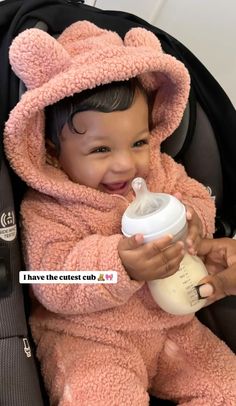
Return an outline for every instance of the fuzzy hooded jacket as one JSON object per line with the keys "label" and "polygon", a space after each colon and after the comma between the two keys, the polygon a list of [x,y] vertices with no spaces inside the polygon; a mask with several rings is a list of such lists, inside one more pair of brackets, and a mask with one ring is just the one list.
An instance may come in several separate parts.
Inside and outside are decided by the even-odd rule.
{"label": "fuzzy hooded jacket", "polygon": [[[112,329],[131,330],[145,330],[153,327],[158,307],[151,298],[144,282],[131,280],[125,270],[118,255],[117,245],[121,237],[121,217],[127,206],[123,200],[116,197],[71,181],[64,172],[47,164],[45,156],[44,117],[44,108],[65,97],[102,84],[138,77],[149,94],[155,92],[155,100],[152,111],[150,171],[147,180],[150,191],[172,193],[181,192],[184,203],[193,207],[202,222],[205,235],[214,232],[214,204],[205,188],[196,181],[187,176],[184,168],[167,155],[160,153],[160,143],[173,133],[180,123],[188,98],[190,83],[189,75],[183,64],[170,55],[164,54],[157,38],[150,32],[141,28],[132,28],[122,40],[116,33],[102,29],[87,21],[75,23],[66,29],[57,40],[41,30],[31,29],[22,32],[13,42],[10,48],[10,62],[15,73],[25,83],[27,90],[11,113],[5,127],[5,150],[12,168],[29,185],[29,190],[22,204],[22,225],[25,260],[28,270],[65,270],[71,272],[75,270],[95,270],[100,271],[113,270],[118,273],[118,284],[37,284],[33,285],[33,292],[40,305],[32,319],[32,324],[43,325],[58,331],[71,331],[74,335],[77,328],[81,335],[88,330],[108,326]],[[175,324],[182,323],[182,317],[174,317]],[[131,191],[127,198],[131,202],[133,198]],[[162,315],[166,319],[173,320],[172,316]]]}

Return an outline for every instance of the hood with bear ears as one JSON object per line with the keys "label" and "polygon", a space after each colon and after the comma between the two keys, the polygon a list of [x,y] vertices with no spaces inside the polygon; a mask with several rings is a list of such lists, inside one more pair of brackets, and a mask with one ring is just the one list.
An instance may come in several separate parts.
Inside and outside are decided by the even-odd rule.
{"label": "hood with bear ears", "polygon": [[46,156],[44,132],[44,108],[49,105],[75,93],[114,81],[126,80],[137,76],[149,94],[155,92],[155,99],[152,112],[152,120],[154,124],[151,134],[151,143],[150,177],[159,153],[159,144],[176,130],[180,122],[187,102],[190,85],[190,79],[187,71],[183,64],[171,56],[163,53],[160,43],[154,34],[142,28],[134,28],[127,32],[123,41],[116,32],[100,28],[87,21],[80,21],[71,25],[56,40],[47,33],[35,28],[25,30],[14,39],[9,52],[10,63],[14,72],[26,84],[27,90],[11,113],[5,127],[4,141],[6,155],[13,169],[30,187],[55,198],[70,202],[81,202],[98,208],[113,205],[114,198],[110,195],[104,200],[104,193],[70,181],[66,174],[59,169],[46,164]]}

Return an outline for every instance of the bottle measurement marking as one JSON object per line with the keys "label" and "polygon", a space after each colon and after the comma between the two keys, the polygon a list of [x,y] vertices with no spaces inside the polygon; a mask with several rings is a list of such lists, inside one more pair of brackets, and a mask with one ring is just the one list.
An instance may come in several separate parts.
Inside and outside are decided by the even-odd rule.
{"label": "bottle measurement marking", "polygon": [[179,278],[181,279],[183,285],[186,292],[191,306],[195,306],[198,302],[198,295],[193,283],[190,277],[189,273],[185,268],[183,264],[181,267],[180,265],[180,269],[182,273],[179,274]]}

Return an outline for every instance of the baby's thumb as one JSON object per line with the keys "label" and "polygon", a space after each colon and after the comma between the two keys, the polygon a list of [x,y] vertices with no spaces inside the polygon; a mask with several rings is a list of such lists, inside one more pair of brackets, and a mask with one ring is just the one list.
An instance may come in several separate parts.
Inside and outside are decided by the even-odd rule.
{"label": "baby's thumb", "polygon": [[129,250],[135,249],[142,245],[144,241],[143,235],[141,234],[136,234],[131,237],[126,238],[126,247],[124,247],[128,250],[131,249]]}
{"label": "baby's thumb", "polygon": [[178,192],[176,192],[172,195],[175,197],[179,200],[182,201],[183,195],[182,197],[182,193]]}

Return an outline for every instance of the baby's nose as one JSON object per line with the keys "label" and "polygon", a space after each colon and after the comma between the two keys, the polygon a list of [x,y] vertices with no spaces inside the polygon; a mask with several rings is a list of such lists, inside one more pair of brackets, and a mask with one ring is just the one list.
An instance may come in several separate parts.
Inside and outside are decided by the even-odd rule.
{"label": "baby's nose", "polygon": [[132,154],[131,154],[128,152],[122,152],[124,153],[117,154],[113,161],[113,170],[116,171],[128,171],[133,169],[135,165],[134,159],[132,158]]}

